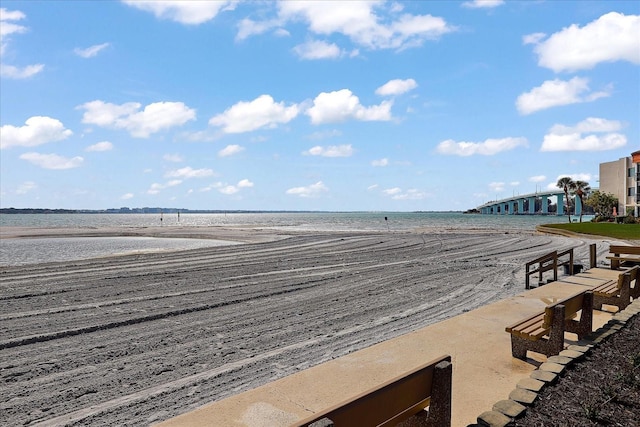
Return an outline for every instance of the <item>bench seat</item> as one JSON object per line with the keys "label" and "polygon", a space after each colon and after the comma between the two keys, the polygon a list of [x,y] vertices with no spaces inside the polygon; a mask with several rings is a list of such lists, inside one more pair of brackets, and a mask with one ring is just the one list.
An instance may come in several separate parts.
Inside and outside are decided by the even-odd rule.
{"label": "bench seat", "polygon": [[[603,304],[615,306],[622,310],[626,308],[631,302],[631,297],[638,298],[640,295],[640,290],[637,279],[638,273],[640,270],[640,266],[636,266],[620,274],[617,281],[609,282],[598,286],[593,289],[594,295],[594,309],[601,310]],[[631,282],[635,282],[635,286],[631,289]]]}
{"label": "bench seat", "polygon": [[640,263],[640,246],[610,245],[609,251],[611,255],[605,257],[611,261],[611,269],[619,269],[623,263],[627,262]]}
{"label": "bench seat", "polygon": [[610,297],[615,296],[618,290],[618,282],[614,280],[608,282],[598,286],[593,289],[594,294],[599,296]]}
{"label": "bench seat", "polygon": [[630,256],[627,255],[623,256],[605,256],[610,261],[611,265],[611,269],[620,270],[623,266],[627,266],[630,264],[640,264],[640,257]]}
{"label": "bench seat", "polygon": [[[513,357],[525,360],[528,351],[533,351],[548,356],[560,354],[564,347],[564,331],[577,334],[579,339],[592,332],[592,327],[594,296],[591,290],[577,293],[547,306],[544,310],[505,328],[506,332],[511,334],[512,353]],[[580,311],[580,320],[574,320],[577,316]]]}
{"label": "bench seat", "polygon": [[544,312],[542,312],[520,321],[512,325],[505,328],[506,331],[517,336],[534,341],[538,340],[548,333],[550,329],[543,327],[544,319]]}

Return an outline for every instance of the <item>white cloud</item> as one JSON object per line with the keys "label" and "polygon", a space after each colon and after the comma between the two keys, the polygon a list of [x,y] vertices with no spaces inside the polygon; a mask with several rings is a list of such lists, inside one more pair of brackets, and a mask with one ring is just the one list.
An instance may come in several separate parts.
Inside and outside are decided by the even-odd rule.
{"label": "white cloud", "polygon": [[439,154],[464,156],[479,155],[494,155],[506,151],[512,150],[518,147],[528,147],[528,142],[526,138],[520,137],[509,137],[500,139],[488,139],[482,143],[470,142],[457,142],[453,140],[446,140],[437,145],[436,150]]}
{"label": "white cloud", "polygon": [[258,22],[251,19],[246,18],[242,19],[238,25],[238,32],[236,36],[236,40],[243,40],[251,36],[255,35],[259,35],[264,33],[280,25],[279,20],[271,20]]}
{"label": "white cloud", "polygon": [[35,182],[31,181],[26,181],[21,184],[20,184],[16,190],[17,195],[18,194],[26,194],[38,188],[37,184]]}
{"label": "white cloud", "polygon": [[409,79],[403,80],[399,79],[391,80],[382,86],[376,89],[375,93],[382,96],[388,96],[399,95],[410,91],[414,89],[418,86],[414,79]]}
{"label": "white cloud", "polygon": [[223,194],[230,195],[237,193],[239,190],[236,186],[231,185],[227,185],[222,187],[218,189],[218,191]]}
{"label": "white cloud", "polygon": [[25,126],[17,127],[10,125],[5,125],[0,128],[0,148],[3,149],[13,146],[32,147],[50,142],[63,140],[71,136],[73,132],[65,128],[63,124],[59,120],[44,116],[34,116],[26,120]]}
{"label": "white cloud", "polygon": [[240,180],[236,185],[219,184],[218,192],[229,195],[235,194],[239,192],[244,188],[250,188],[254,186],[253,182],[247,179]]}
{"label": "white cloud", "polygon": [[111,142],[107,141],[102,141],[87,147],[84,151],[93,152],[98,152],[109,151],[113,149],[113,145]]}
{"label": "white cloud", "polygon": [[529,182],[533,182],[537,183],[538,182],[542,182],[546,180],[546,176],[544,175],[536,175],[538,176],[533,176],[528,179]]}
{"label": "white cloud", "polygon": [[557,79],[545,81],[541,86],[534,88],[529,92],[520,95],[516,101],[516,106],[519,112],[525,115],[552,107],[593,101],[600,98],[610,96],[610,89],[598,92],[589,92],[589,80],[586,78],[575,77],[568,81]]}
{"label": "white cloud", "polygon": [[313,106],[306,111],[306,115],[310,116],[312,124],[318,124],[340,122],[350,119],[365,121],[386,121],[391,120],[391,106],[394,104],[390,101],[384,101],[380,104],[369,107],[365,107],[360,103],[359,98],[346,88],[338,91],[321,93],[313,100]]}
{"label": "white cloud", "polygon": [[26,160],[33,164],[45,169],[62,170],[76,168],[82,165],[84,159],[78,156],[72,158],[68,158],[54,154],[44,154],[33,152],[21,154],[20,159]]}
{"label": "white cloud", "polygon": [[[414,15],[404,14],[396,16],[399,10],[393,2],[388,8],[389,16],[396,19],[385,19],[386,11],[382,10],[387,4],[382,2],[341,1],[337,2],[309,1],[285,1],[278,3],[280,23],[283,24],[289,21],[302,21],[306,23],[312,33],[327,36],[334,34],[340,34],[346,36],[355,44],[372,49],[402,49],[407,47],[418,46],[428,39],[437,39],[441,36],[455,30],[442,18],[429,15]],[[378,15],[378,9],[383,13]]]}
{"label": "white cloud", "polygon": [[405,191],[398,187],[387,189],[382,191],[383,194],[390,197],[394,200],[422,200],[428,197],[427,193],[423,191],[416,189],[409,189]]}
{"label": "white cloud", "polygon": [[576,125],[576,126],[572,128],[561,125],[557,125],[552,128],[554,132],[558,132],[558,130],[564,130],[570,132],[574,130],[582,133],[587,132],[614,132],[623,129],[623,124],[619,121],[600,118],[589,117]]}
{"label": "white cloud", "polygon": [[198,25],[211,20],[221,11],[232,10],[237,2],[237,0],[220,1],[180,0],[165,0],[161,1],[147,0],[121,0],[128,5],[152,13],[158,18],[163,19],[167,19],[184,24],[191,25]]}
{"label": "white cloud", "polygon": [[110,46],[110,43],[101,43],[103,44],[94,45],[84,49],[80,48],[75,48],[74,53],[83,58],[91,58],[96,56],[101,51]]}
{"label": "white cloud", "polygon": [[402,192],[402,189],[398,187],[393,187],[395,188],[386,189],[382,191],[383,193],[387,195],[392,196],[399,194]]}
{"label": "white cloud", "polygon": [[19,21],[25,18],[26,16],[23,12],[19,11],[10,11],[4,8],[0,8],[0,36],[3,37],[16,33],[23,33],[27,31],[27,27],[22,26],[12,21]]}
{"label": "white cloud", "polygon": [[133,198],[134,196],[134,194],[132,193],[126,193],[120,197],[122,201],[123,200],[128,200]]}
{"label": "white cloud", "polygon": [[296,195],[305,198],[314,198],[318,197],[323,193],[330,191],[321,180],[316,183],[305,187],[295,187],[287,190],[285,194]]}
{"label": "white cloud", "polygon": [[523,44],[527,45],[528,44],[537,44],[546,37],[546,34],[541,32],[537,32],[539,33],[534,33],[523,36]]}
{"label": "white cloud", "polygon": [[303,154],[326,157],[349,157],[353,154],[354,150],[350,144],[347,145],[331,146],[326,147],[318,146],[313,147]]}
{"label": "white cloud", "polygon": [[83,104],[77,108],[85,110],[82,121],[84,123],[127,130],[133,137],[146,138],[155,133],[177,126],[183,125],[187,122],[195,119],[196,115],[195,110],[187,107],[183,102],[157,102],[148,105],[140,112],[141,104],[133,102],[117,105],[98,100]]}
{"label": "white cloud", "polygon": [[227,146],[223,149],[218,152],[218,156],[221,157],[226,157],[234,155],[239,153],[245,150],[245,148],[239,145],[233,144],[234,145],[229,145]]}
{"label": "white cloud", "polygon": [[[4,8],[0,8],[0,55],[3,57],[11,35],[28,32],[28,28],[14,22],[24,19],[26,15],[20,11],[10,11]],[[25,79],[41,72],[44,68],[44,64],[34,64],[23,67],[19,67],[9,64],[3,59],[0,63],[0,76],[13,79]]]}
{"label": "white cloud", "polygon": [[21,68],[11,65],[4,64],[0,64],[0,76],[9,78],[18,79],[25,79],[30,77],[41,72],[44,68],[44,64],[37,64],[26,66]]}
{"label": "white cloud", "polygon": [[372,166],[379,167],[383,167],[388,166],[389,162],[390,161],[386,158],[381,158],[383,159],[375,160],[374,160],[371,162]]}
{"label": "white cloud", "polygon": [[154,195],[160,193],[161,190],[179,185],[182,183],[182,180],[176,179],[177,180],[172,180],[167,182],[163,184],[159,183],[153,183],[147,191],[148,194],[150,194]]}
{"label": "white cloud", "polygon": [[298,45],[293,48],[294,51],[300,58],[308,60],[327,59],[339,58],[343,53],[341,49],[336,44],[315,40],[313,41],[309,41],[303,44]]}
{"label": "white cloud", "polygon": [[248,102],[240,102],[234,105],[221,114],[214,116],[209,120],[209,124],[215,126],[220,126],[225,133],[241,133],[253,131],[262,128],[274,128],[279,124],[287,123],[295,118],[299,112],[299,107],[295,104],[288,107],[285,106],[284,102],[276,103],[272,97],[268,95],[262,95],[252,101]]}
{"label": "white cloud", "polygon": [[503,5],[505,3],[504,0],[473,0],[471,1],[467,1],[462,4],[463,7],[470,8],[492,8]]}
{"label": "white cloud", "polygon": [[603,62],[628,61],[640,65],[640,15],[626,15],[615,12],[610,12],[583,27],[574,24],[552,35],[547,39],[536,44],[535,51],[538,55],[538,64],[557,72],[590,69]]}
{"label": "white cloud", "polygon": [[178,154],[165,154],[163,157],[164,160],[167,161],[175,163],[179,163],[183,161],[184,161],[184,157]]}
{"label": "white cloud", "polygon": [[588,118],[574,126],[567,126],[559,124],[555,124],[545,136],[540,151],[601,151],[617,149],[625,146],[627,142],[626,136],[615,132],[622,128],[622,123],[615,121],[599,118]]}
{"label": "white cloud", "polygon": [[95,100],[77,107],[77,108],[86,110],[83,116],[82,122],[85,123],[94,124],[102,127],[111,126],[115,126],[115,123],[123,117],[127,117],[137,112],[141,106],[139,103],[131,102],[120,105],[109,103],[99,100]]}
{"label": "white cloud", "polygon": [[167,178],[180,178],[184,179],[193,178],[202,178],[212,176],[214,175],[214,171],[211,169],[201,168],[203,169],[194,169],[188,166],[186,167],[166,172],[164,176]]}

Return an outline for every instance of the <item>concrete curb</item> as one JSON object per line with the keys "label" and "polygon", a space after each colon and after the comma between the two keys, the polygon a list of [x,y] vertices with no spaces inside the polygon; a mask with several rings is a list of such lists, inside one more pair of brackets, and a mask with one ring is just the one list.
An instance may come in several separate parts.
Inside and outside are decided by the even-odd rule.
{"label": "concrete curb", "polygon": [[551,356],[535,370],[531,374],[529,378],[522,379],[510,394],[508,399],[497,402],[490,411],[486,411],[478,416],[476,424],[471,424],[466,427],[486,426],[491,427],[505,427],[512,426],[515,419],[522,417],[526,412],[526,408],[534,403],[539,393],[548,385],[553,384],[569,365],[578,362],[594,348],[624,327],[626,323],[640,313],[640,299],[636,299],[625,309],[614,314],[608,323],[578,342],[578,345],[571,345],[557,356]]}

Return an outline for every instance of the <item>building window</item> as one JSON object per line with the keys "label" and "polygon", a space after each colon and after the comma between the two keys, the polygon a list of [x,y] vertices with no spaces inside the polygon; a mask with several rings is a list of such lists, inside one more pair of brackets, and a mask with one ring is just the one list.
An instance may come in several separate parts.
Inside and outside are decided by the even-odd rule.
{"label": "building window", "polygon": [[629,188],[628,189],[627,196],[631,197],[635,195],[635,188],[631,187]]}
{"label": "building window", "polygon": [[627,177],[631,178],[634,177],[635,173],[635,167],[633,167],[628,169],[628,173]]}

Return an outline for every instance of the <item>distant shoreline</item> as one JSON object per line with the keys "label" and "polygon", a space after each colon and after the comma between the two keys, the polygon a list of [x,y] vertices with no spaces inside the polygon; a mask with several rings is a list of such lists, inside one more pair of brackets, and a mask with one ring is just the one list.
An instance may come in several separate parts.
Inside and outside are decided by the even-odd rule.
{"label": "distant shoreline", "polygon": [[[191,209],[169,208],[145,207],[143,208],[111,208],[102,210],[88,209],[73,209],[31,208],[0,208],[0,214],[157,214],[162,213],[199,214],[248,213],[252,214],[261,213],[374,213],[379,211],[334,211],[312,210],[203,210]],[[380,211],[378,212],[397,213],[463,213],[463,211],[452,211],[446,210],[444,211]]]}

